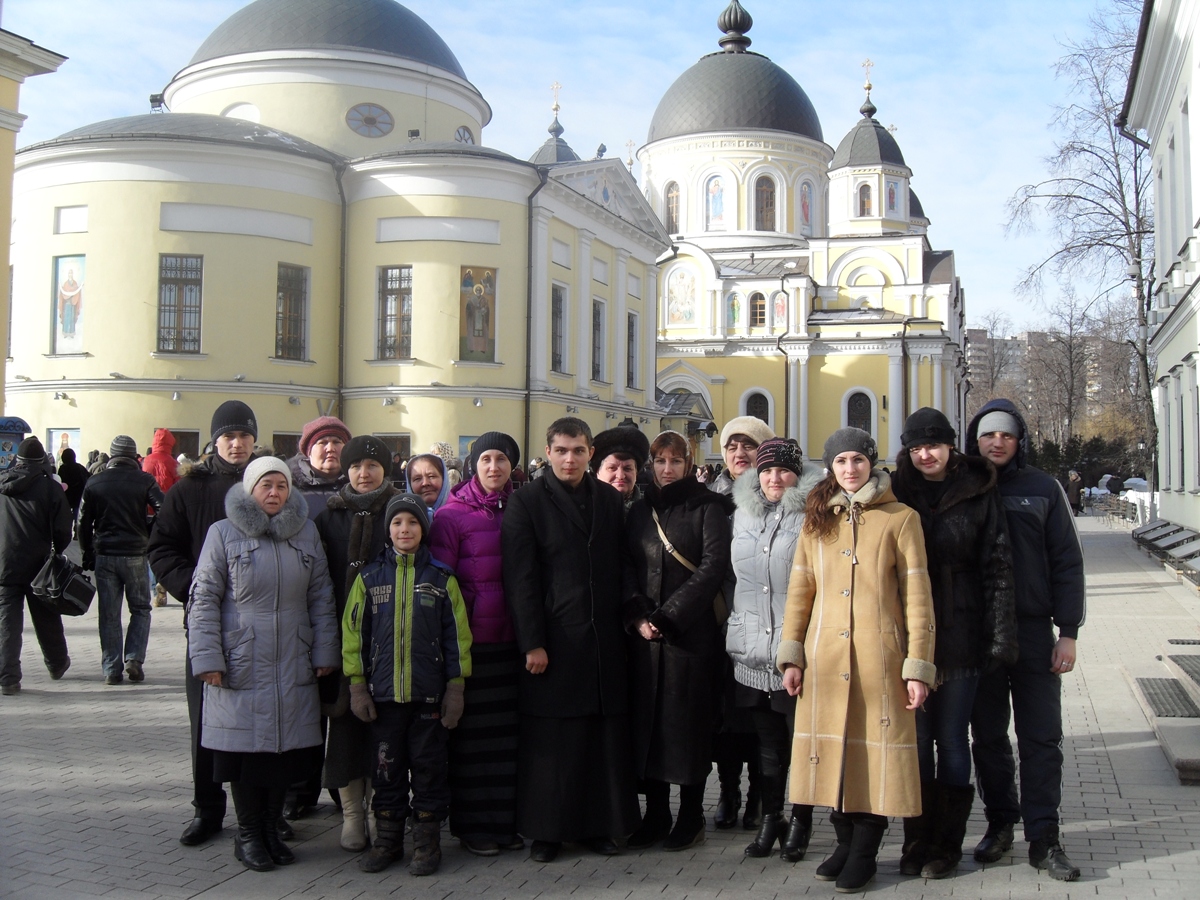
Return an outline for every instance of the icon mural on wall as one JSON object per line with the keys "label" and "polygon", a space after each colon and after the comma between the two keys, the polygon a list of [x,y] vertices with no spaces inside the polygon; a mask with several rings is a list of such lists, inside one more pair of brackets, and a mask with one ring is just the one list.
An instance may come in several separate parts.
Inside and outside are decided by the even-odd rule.
{"label": "icon mural on wall", "polygon": [[777,292],[774,301],[774,324],[779,325],[786,324],[787,308],[787,295],[782,292]]}
{"label": "icon mural on wall", "polygon": [[887,184],[887,208],[889,212],[896,212],[898,209],[898,183],[890,180]]}
{"label": "icon mural on wall", "polygon": [[808,181],[802,183],[800,191],[801,223],[804,228],[811,227],[812,186]]}
{"label": "icon mural on wall", "polygon": [[474,266],[463,266],[461,270],[460,287],[460,361],[495,362],[495,310],[497,269]]}
{"label": "icon mural on wall", "polygon": [[56,354],[83,353],[82,325],[85,273],[85,256],[80,256],[55,257],[54,262],[54,286],[53,303],[54,335],[52,352]]}
{"label": "icon mural on wall", "polygon": [[671,274],[668,284],[668,325],[691,325],[695,323],[695,276],[691,271],[682,267]]}
{"label": "icon mural on wall", "polygon": [[708,230],[726,230],[726,225],[724,210],[724,202],[723,179],[719,176],[712,176],[707,180],[705,195],[706,225]]}
{"label": "icon mural on wall", "polygon": [[81,431],[77,428],[56,428],[46,430],[46,449],[54,458],[57,463],[61,463],[62,452],[66,449],[73,449],[78,457],[87,455],[80,452],[81,440]]}
{"label": "icon mural on wall", "polygon": [[729,293],[726,298],[727,314],[727,325],[730,327],[735,327],[740,323],[741,302],[738,293]]}

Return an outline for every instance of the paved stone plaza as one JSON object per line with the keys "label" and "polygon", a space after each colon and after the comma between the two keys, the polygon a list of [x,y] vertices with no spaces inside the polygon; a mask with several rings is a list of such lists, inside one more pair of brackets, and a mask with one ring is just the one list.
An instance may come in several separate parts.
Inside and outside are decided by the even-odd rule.
{"label": "paved stone plaza", "polygon": [[[202,848],[183,848],[176,839],[191,816],[186,712],[182,683],[184,645],[180,605],[155,610],[145,684],[105,687],[101,677],[95,612],[67,624],[73,667],[61,682],[49,681],[27,621],[22,693],[0,699],[0,899],[61,900],[68,898],[264,898],[481,897],[663,898],[832,896],[832,885],[815,881],[812,871],[833,845],[833,833],[822,815],[807,858],[798,864],[742,858],[749,833],[709,831],[706,844],[675,855],[656,850],[603,859],[569,845],[555,864],[535,865],[521,852],[488,860],[471,857],[447,839],[442,870],[432,878],[413,879],[402,865],[379,876],[363,875],[337,843],[340,818],[327,798],[317,815],[297,823],[296,865],[264,874],[246,871],[232,856],[232,805],[223,834]],[[1191,586],[1179,585],[1135,548],[1126,531],[1109,529],[1098,519],[1082,519],[1089,586],[1089,618],[1081,634],[1078,668],[1064,683],[1065,745],[1064,844],[1084,875],[1077,884],[1054,883],[1027,866],[1021,841],[1010,858],[986,870],[967,858],[957,878],[930,882],[898,876],[901,829],[894,821],[880,855],[881,871],[870,893],[901,897],[1200,897],[1200,787],[1179,787],[1129,686],[1130,676],[1167,674],[1155,659],[1169,637],[1200,638],[1200,600]],[[971,847],[985,828],[978,806],[967,839]],[[710,819],[716,792],[708,796]]]}

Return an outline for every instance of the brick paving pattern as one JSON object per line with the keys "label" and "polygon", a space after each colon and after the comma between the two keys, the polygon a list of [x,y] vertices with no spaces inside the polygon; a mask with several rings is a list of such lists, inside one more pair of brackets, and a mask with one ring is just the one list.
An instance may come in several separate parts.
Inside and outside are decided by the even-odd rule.
{"label": "brick paving pattern", "polygon": [[[431,878],[413,879],[402,863],[382,875],[364,875],[337,843],[340,819],[327,797],[315,815],[296,823],[298,864],[265,874],[246,871],[232,856],[232,804],[222,834],[202,848],[182,848],[177,838],[191,816],[186,707],[183,694],[182,608],[176,604],[155,610],[145,684],[108,687],[102,681],[95,612],[66,624],[73,664],[64,680],[50,682],[27,622],[22,694],[0,699],[0,897],[9,900],[63,900],[79,898],[203,898],[207,900],[414,898],[572,897],[582,900],[833,897],[832,885],[814,880],[812,871],[835,843],[822,811],[807,858],[798,864],[742,858],[750,832],[711,829],[716,777],[710,781],[707,841],[677,855],[654,849],[605,859],[569,845],[554,864],[538,865],[519,852],[488,859],[471,857],[446,835],[442,870]],[[1027,865],[1023,840],[1001,863],[983,869],[968,854],[986,826],[977,805],[967,837],[968,853],[956,877],[937,882],[898,876],[901,826],[893,821],[880,855],[880,874],[868,892],[882,896],[1010,898],[1047,897],[1200,897],[1200,787],[1179,787],[1132,692],[1132,679],[1168,675],[1160,661],[1168,638],[1200,638],[1200,598],[1192,587],[1179,584],[1135,548],[1126,531],[1110,529],[1097,519],[1082,519],[1089,585],[1089,617],[1080,637],[1078,669],[1064,680],[1065,749],[1063,842],[1083,877],[1073,885],[1054,882]]]}

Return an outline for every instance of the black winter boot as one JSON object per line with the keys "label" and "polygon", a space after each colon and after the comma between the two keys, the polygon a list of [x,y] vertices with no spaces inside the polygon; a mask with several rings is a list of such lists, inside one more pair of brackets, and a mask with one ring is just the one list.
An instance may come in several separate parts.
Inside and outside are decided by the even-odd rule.
{"label": "black winter boot", "polygon": [[633,850],[644,849],[666,838],[672,829],[672,819],[669,807],[670,785],[666,782],[646,780],[644,784],[646,800],[646,811],[638,828],[629,838],[627,844],[628,848]]}
{"label": "black winter boot", "polygon": [[813,807],[804,805],[796,804],[792,806],[791,819],[780,854],[781,859],[790,862],[798,862],[804,858],[811,838],[812,830],[812,817]]}
{"label": "black winter boot", "polygon": [[756,830],[763,822],[763,810],[761,790],[761,775],[758,761],[756,759],[747,763],[748,783],[745,810],[742,821],[744,830]]}
{"label": "black winter boot", "polygon": [[993,863],[998,861],[1012,848],[1014,839],[1014,827],[1012,823],[996,821],[990,821],[984,836],[974,849],[974,859],[981,863]]}
{"label": "black winter boot", "polygon": [[277,865],[288,865],[295,862],[295,856],[283,841],[278,831],[278,823],[282,817],[282,810],[286,800],[287,788],[268,788],[265,793],[265,811],[263,823],[263,841],[273,862]]}
{"label": "black winter boot", "polygon": [[413,829],[414,852],[409,869],[410,873],[415,876],[427,876],[436,873],[442,858],[440,843],[441,822],[433,813],[419,812],[415,814]]}
{"label": "black winter boot", "polygon": [[703,800],[704,784],[697,785],[681,785],[679,813],[672,830],[663,843],[663,849],[667,851],[680,851],[705,841],[705,818],[703,814]]}
{"label": "black winter boot", "polygon": [[925,863],[929,860],[932,826],[938,801],[937,783],[921,782],[922,810],[921,816],[907,817],[903,820],[904,838],[900,863],[900,874],[908,876],[920,876]]}
{"label": "black winter boot", "polygon": [[1045,869],[1053,879],[1069,882],[1077,880],[1080,876],[1080,870],[1068,858],[1060,842],[1058,826],[1049,826],[1041,838],[1030,841],[1029,852],[1030,865],[1041,871]]}
{"label": "black winter boot", "polygon": [[376,823],[376,834],[370,850],[358,859],[358,866],[361,871],[370,873],[381,872],[394,862],[403,859],[404,851],[404,818],[392,815],[390,811],[377,811],[375,815]]}
{"label": "black winter boot", "polygon": [[974,789],[972,785],[960,786],[938,784],[937,817],[934,824],[929,856],[920,873],[924,878],[939,879],[953,875],[962,857],[962,846],[974,799]]}
{"label": "black winter boot", "polygon": [[230,791],[233,798],[238,827],[234,840],[234,848],[235,858],[240,861],[248,868],[255,871],[268,871],[274,869],[275,865],[264,843],[262,833],[265,813],[264,792],[261,788],[244,785],[240,782],[231,782]]}
{"label": "black winter boot", "polygon": [[756,786],[762,809],[761,823],[756,837],[744,850],[745,857],[762,858],[770,855],[773,851],[774,844],[778,841],[782,850],[785,841],[788,824],[782,813],[784,788],[782,775],[769,775],[760,772],[752,783]]}
{"label": "black winter boot", "polygon": [[874,879],[877,869],[877,856],[887,824],[886,818],[873,815],[855,816],[848,857],[835,883],[835,890],[840,893],[857,893]]}
{"label": "black winter boot", "polygon": [[716,762],[720,787],[720,795],[716,809],[714,823],[717,829],[730,829],[736,826],[739,812],[742,806],[741,785],[742,763],[741,759],[721,759]]}
{"label": "black winter boot", "polygon": [[834,828],[837,841],[837,845],[831,855],[816,868],[815,876],[818,880],[827,881],[832,881],[837,879],[842,871],[850,854],[850,847],[854,832],[853,820],[841,812],[833,811],[830,816],[830,821]]}

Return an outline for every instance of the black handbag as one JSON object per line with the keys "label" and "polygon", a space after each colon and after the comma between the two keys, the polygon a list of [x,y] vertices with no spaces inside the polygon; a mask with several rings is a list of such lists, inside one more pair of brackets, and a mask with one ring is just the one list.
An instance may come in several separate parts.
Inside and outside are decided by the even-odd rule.
{"label": "black handbag", "polygon": [[63,615],[80,616],[87,612],[96,592],[94,585],[81,568],[61,554],[52,551],[31,583],[31,592],[53,610]]}

